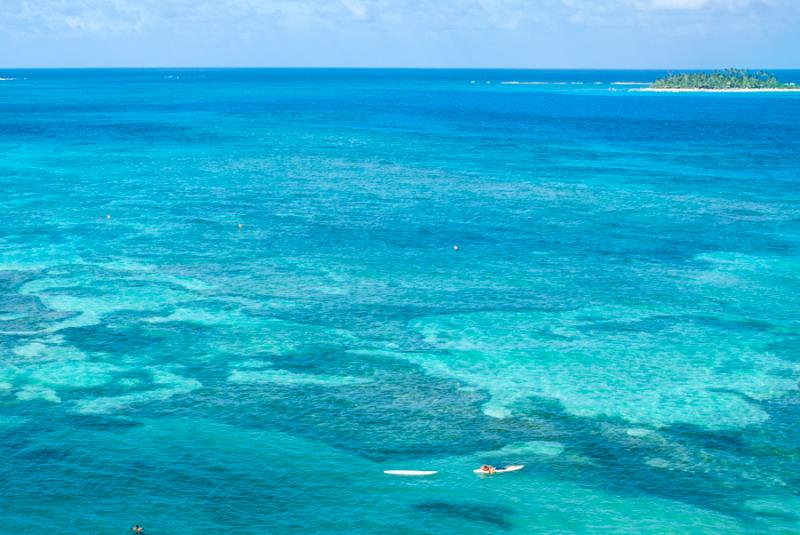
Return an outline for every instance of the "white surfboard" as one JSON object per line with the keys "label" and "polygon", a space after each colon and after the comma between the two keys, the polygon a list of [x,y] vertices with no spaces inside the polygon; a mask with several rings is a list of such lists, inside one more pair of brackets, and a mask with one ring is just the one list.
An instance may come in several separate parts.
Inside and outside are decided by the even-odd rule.
{"label": "white surfboard", "polygon": [[[509,472],[518,471],[524,468],[524,465],[510,465],[505,467],[496,469],[493,474],[497,474]],[[480,469],[476,469],[472,471],[477,474],[493,475],[488,472],[484,472],[484,471]]]}
{"label": "white surfboard", "polygon": [[433,475],[438,473],[438,471],[430,471],[408,470],[385,470],[384,473],[389,475],[404,476],[426,476]]}

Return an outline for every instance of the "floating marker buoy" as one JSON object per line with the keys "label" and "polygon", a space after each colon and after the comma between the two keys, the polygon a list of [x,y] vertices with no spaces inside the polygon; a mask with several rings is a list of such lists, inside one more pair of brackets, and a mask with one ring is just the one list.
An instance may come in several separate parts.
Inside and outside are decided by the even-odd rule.
{"label": "floating marker buoy", "polygon": [[113,217],[109,214],[107,214],[106,217],[106,219],[110,219]]}
{"label": "floating marker buoy", "polygon": [[243,224],[239,223],[238,225],[238,229],[242,230],[241,229],[243,228]]}
{"label": "floating marker buoy", "polygon": [[453,248],[454,251],[458,251],[459,249],[460,248],[456,245],[454,245]]}

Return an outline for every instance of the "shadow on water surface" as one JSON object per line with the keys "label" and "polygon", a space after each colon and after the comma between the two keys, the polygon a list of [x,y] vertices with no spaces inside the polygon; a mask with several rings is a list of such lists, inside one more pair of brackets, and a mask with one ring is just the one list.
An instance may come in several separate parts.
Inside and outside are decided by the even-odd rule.
{"label": "shadow on water surface", "polygon": [[513,510],[509,508],[495,505],[489,506],[478,503],[435,501],[428,501],[413,506],[415,510],[437,516],[443,516],[463,520],[474,523],[479,523],[488,524],[494,527],[506,530],[511,529],[514,525],[505,517],[513,515]]}
{"label": "shadow on water surface", "polygon": [[[382,361],[372,383],[338,388],[243,385],[225,405],[230,409],[214,417],[239,427],[276,428],[290,434],[309,438],[375,461],[475,455],[480,460],[480,452],[495,451],[509,444],[531,441],[557,441],[565,445],[564,454],[548,457],[531,453],[514,460],[554,480],[565,479],[581,485],[596,486],[613,494],[633,496],[646,495],[683,502],[696,507],[713,510],[746,522],[756,519],[760,514],[742,509],[742,493],[753,495],[775,493],[774,478],[791,472],[791,461],[784,461],[780,467],[751,459],[746,430],[712,431],[685,425],[661,429],[646,437],[635,437],[627,433],[630,424],[601,417],[585,418],[569,414],[557,401],[531,398],[524,408],[525,417],[499,420],[485,416],[480,410],[487,397],[479,391],[465,390],[459,384],[415,372],[408,363]],[[422,506],[434,513],[453,516],[471,514],[471,507],[438,502]],[[283,366],[293,361],[308,366],[321,359],[298,355],[284,359]],[[212,388],[204,392],[210,400],[220,400],[233,394]],[[440,422],[435,433],[429,432],[432,419]],[[368,370],[361,369],[360,376],[368,376]],[[342,361],[333,367],[341,371]]]}
{"label": "shadow on water surface", "polygon": [[[472,456],[479,460],[481,452],[496,451],[510,444],[541,441],[560,442],[565,452],[550,456],[525,453],[514,460],[553,480],[565,480],[625,496],[647,495],[686,503],[750,522],[768,513],[743,510],[741,497],[787,493],[776,481],[792,484],[800,480],[796,463],[796,437],[787,431],[800,403],[796,395],[766,403],[747,398],[771,415],[759,433],[743,430],[713,431],[687,425],[674,425],[637,437],[627,433],[632,424],[603,417],[579,417],[571,414],[556,400],[530,398],[514,410],[527,416],[497,419],[486,416],[481,407],[490,399],[486,393],[453,380],[433,377],[417,366],[395,358],[378,356],[367,359],[322,344],[279,355],[266,353],[246,356],[276,370],[311,377],[357,377],[369,382],[345,386],[275,383],[231,385],[229,378],[236,360],[205,360],[198,339],[214,335],[207,326],[178,322],[149,325],[145,331],[137,325],[138,314],[120,314],[117,321],[62,331],[66,340],[87,352],[117,347],[117,354],[146,353],[148,362],[183,366],[181,374],[199,379],[203,386],[186,399],[179,396],[154,405],[147,403],[125,407],[113,417],[72,415],[48,420],[36,419],[37,424],[16,428],[14,439],[0,446],[8,457],[68,459],[75,443],[58,448],[35,448],[36,440],[61,427],[113,433],[140,425],[142,420],[179,416],[215,420],[246,429],[276,429],[295,436],[308,438],[374,461]],[[416,509],[427,513],[485,523],[507,530],[514,526],[494,509],[484,511],[471,504],[432,501],[419,504]],[[109,386],[88,390],[84,395],[113,395],[116,391]],[[791,456],[770,453],[772,447]],[[780,435],[776,446],[770,436]]]}

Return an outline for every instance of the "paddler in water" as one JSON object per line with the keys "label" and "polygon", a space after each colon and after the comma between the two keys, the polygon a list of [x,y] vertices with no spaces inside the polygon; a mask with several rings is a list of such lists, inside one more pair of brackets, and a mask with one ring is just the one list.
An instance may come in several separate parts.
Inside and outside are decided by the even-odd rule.
{"label": "paddler in water", "polygon": [[140,526],[137,524],[132,527],[131,530],[132,531],[137,534],[144,534],[144,528]]}
{"label": "paddler in water", "polygon": [[488,465],[482,465],[480,469],[482,473],[489,474],[493,474],[496,472],[496,468],[494,466]]}

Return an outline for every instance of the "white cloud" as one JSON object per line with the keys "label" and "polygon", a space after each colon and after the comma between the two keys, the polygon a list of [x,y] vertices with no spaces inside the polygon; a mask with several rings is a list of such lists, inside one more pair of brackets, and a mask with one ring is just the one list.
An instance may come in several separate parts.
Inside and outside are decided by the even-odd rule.
{"label": "white cloud", "polygon": [[354,18],[358,20],[365,20],[367,17],[367,8],[361,1],[357,0],[338,0]]}
{"label": "white cloud", "polygon": [[768,2],[755,0],[654,0],[637,0],[636,4],[640,9],[653,10],[690,11],[704,9],[719,9],[731,11],[743,10],[757,4],[768,4]]}
{"label": "white cloud", "polygon": [[496,28],[510,30],[534,29],[539,24],[556,25],[653,26],[657,31],[667,19],[674,23],[704,21],[710,26],[727,22],[717,17],[739,18],[750,23],[778,12],[797,13],[800,2],[793,0],[338,0],[334,2],[327,0],[0,0],[4,4],[0,17],[0,29],[17,33],[115,34],[139,32],[157,27],[191,31],[256,33],[276,29],[298,31],[321,28],[335,32],[345,31],[353,25],[368,23],[382,31],[419,31],[431,30],[446,32],[461,28]]}
{"label": "white cloud", "polygon": [[709,0],[651,0],[648,2],[640,2],[645,9],[685,10],[692,10],[704,8],[709,5]]}

